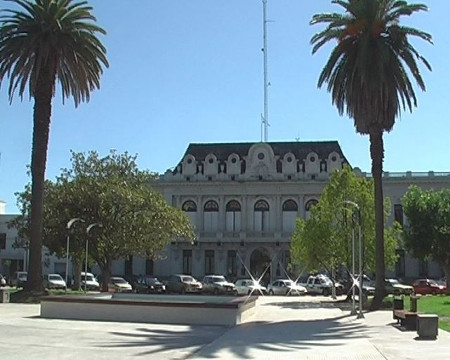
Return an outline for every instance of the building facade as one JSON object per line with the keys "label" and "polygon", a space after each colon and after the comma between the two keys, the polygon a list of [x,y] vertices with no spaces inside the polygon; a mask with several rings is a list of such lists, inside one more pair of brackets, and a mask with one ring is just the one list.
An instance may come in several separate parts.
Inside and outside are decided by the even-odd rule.
{"label": "building facade", "polygon": [[[195,242],[172,242],[153,260],[143,259],[135,256],[113,262],[113,273],[128,277],[149,274],[163,278],[174,273],[191,274],[201,279],[205,274],[223,274],[232,279],[247,277],[249,272],[254,276],[261,277],[266,281],[285,276],[290,259],[290,240],[298,217],[307,218],[312,205],[316,204],[333,171],[341,169],[348,162],[337,141],[320,142],[278,142],[190,144],[178,165],[161,176],[152,186],[162,193],[168,203],[186,212],[196,230]],[[405,221],[400,201],[410,185],[437,190],[450,187],[450,173],[391,173],[385,172],[383,176],[384,196],[391,198],[392,208],[390,222],[395,219],[401,223]],[[387,275],[403,278],[415,278],[420,276],[439,277],[444,273],[437,264],[412,258],[399,247],[397,267]],[[5,260],[13,260],[15,270],[26,269],[27,249],[15,249],[11,247],[16,237],[13,229],[7,229],[5,223],[10,215],[0,215],[0,272],[5,273]],[[43,253],[44,273],[65,272],[65,260],[48,255],[44,249]],[[357,176],[371,176],[354,167]],[[94,267],[92,272],[99,274],[100,270]],[[73,274],[70,263],[69,275]]]}

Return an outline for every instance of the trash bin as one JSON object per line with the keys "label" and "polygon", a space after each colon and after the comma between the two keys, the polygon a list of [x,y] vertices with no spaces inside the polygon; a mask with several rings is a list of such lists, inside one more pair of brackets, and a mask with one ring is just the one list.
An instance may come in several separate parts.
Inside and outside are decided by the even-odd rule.
{"label": "trash bin", "polygon": [[404,308],[404,302],[403,297],[399,298],[394,298],[393,303],[393,309],[396,310],[403,310]]}
{"label": "trash bin", "polygon": [[419,299],[419,297],[415,295],[411,295],[410,298],[410,311],[413,312],[417,312],[417,302]]}
{"label": "trash bin", "polygon": [[10,289],[8,288],[0,288],[0,303],[9,303],[10,301]]}

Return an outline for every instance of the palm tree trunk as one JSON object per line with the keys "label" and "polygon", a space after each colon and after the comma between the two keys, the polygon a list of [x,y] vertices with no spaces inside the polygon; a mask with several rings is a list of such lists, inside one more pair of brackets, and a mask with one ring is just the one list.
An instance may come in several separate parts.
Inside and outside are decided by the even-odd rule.
{"label": "palm tree trunk", "polygon": [[31,164],[32,193],[31,196],[31,214],[30,235],[28,280],[26,290],[33,291],[42,291],[42,255],[43,201],[46,163],[50,124],[51,110],[51,103],[53,92],[53,86],[55,79],[55,73],[43,68],[40,72],[34,95],[35,102],[34,109],[33,136]]}
{"label": "palm tree trunk", "polygon": [[384,213],[382,180],[383,160],[384,156],[383,135],[383,131],[380,129],[375,129],[370,132],[370,151],[372,162],[372,174],[374,182],[375,220],[375,231],[376,269],[376,278],[375,295],[371,305],[371,310],[376,310],[380,308],[385,294],[385,288],[384,284],[385,276],[384,236]]}

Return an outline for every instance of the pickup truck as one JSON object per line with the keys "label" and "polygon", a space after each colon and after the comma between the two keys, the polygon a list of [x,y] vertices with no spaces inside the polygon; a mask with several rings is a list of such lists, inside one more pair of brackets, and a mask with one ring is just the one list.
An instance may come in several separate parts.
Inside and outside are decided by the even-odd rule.
{"label": "pickup truck", "polygon": [[[307,290],[308,294],[320,294],[326,296],[332,295],[333,282],[326,276],[322,275],[318,275],[316,276],[309,276],[306,283],[302,284]],[[339,283],[335,283],[336,294],[342,294],[343,290],[343,286]]]}

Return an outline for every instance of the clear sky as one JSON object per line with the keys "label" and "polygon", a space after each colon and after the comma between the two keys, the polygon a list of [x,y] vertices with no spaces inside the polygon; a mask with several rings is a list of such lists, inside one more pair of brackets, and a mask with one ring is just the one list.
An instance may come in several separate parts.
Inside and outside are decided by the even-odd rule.
{"label": "clear sky", "polygon": [[[70,167],[70,150],[81,152],[95,150],[104,156],[112,149],[138,155],[138,167],[161,173],[177,164],[190,142],[245,142],[261,140],[261,116],[263,106],[262,0],[89,0],[99,23],[108,33],[101,38],[107,48],[110,65],[101,79],[101,89],[92,93],[91,101],[76,108],[70,99],[63,106],[59,89],[54,100],[46,176],[53,181],[63,167]],[[311,141],[338,140],[350,164],[370,173],[369,140],[355,133],[352,120],[338,115],[326,90],[317,88],[317,77],[329,54],[331,47],[324,47],[316,56],[311,54],[310,37],[323,27],[308,25],[313,14],[341,10],[328,0],[268,0],[268,64],[271,86],[269,90],[269,141]],[[450,39],[445,22],[450,11],[450,0],[428,0],[429,12],[419,13],[404,22],[431,33],[434,39],[434,46],[418,40],[411,41],[433,66],[432,73],[421,67],[428,90],[424,93],[417,89],[418,107],[410,114],[404,112],[391,133],[385,135],[385,155],[384,170],[389,171],[450,171],[450,123],[449,119]],[[7,97],[5,82],[0,92],[0,199],[7,202],[7,213],[17,213],[15,192],[22,191],[28,181],[27,166],[30,162],[33,102],[15,97],[11,106]],[[6,5],[3,0],[0,9]]]}

